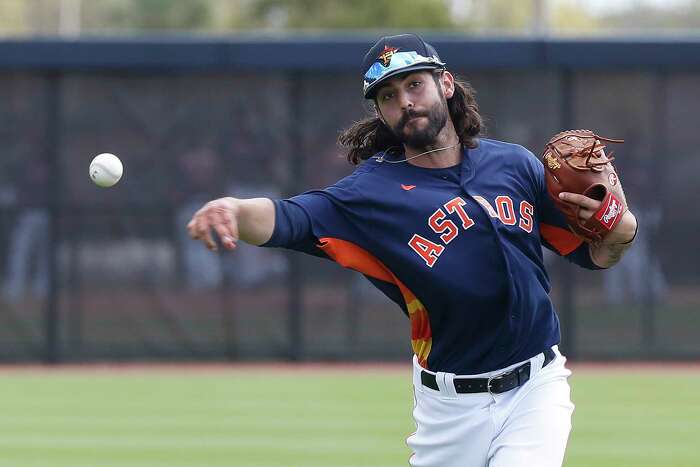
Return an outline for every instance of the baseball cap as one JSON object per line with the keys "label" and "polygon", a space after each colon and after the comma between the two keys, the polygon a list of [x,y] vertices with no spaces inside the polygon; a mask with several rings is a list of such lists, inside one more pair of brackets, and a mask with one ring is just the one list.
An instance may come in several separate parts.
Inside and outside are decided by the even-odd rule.
{"label": "baseball cap", "polygon": [[400,34],[402,35],[386,36],[380,38],[366,54],[363,61],[364,97],[371,100],[380,84],[387,79],[404,72],[417,70],[445,68],[446,64],[441,61],[434,47],[415,34]]}

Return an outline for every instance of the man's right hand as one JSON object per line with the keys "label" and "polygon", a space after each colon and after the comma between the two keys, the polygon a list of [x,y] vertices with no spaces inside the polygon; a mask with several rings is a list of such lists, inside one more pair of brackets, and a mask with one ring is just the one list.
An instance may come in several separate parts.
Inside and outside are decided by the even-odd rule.
{"label": "man's right hand", "polygon": [[192,219],[187,226],[188,232],[193,239],[202,241],[209,250],[216,251],[218,247],[216,242],[212,235],[212,230],[214,230],[218,236],[222,245],[227,249],[231,250],[236,247],[236,243],[239,239],[238,222],[239,203],[237,199],[230,197],[225,197],[214,200],[207,203],[195,213]]}
{"label": "man's right hand", "polygon": [[268,198],[238,199],[229,197],[224,197],[209,202],[196,212],[187,226],[188,232],[193,239],[202,241],[209,250],[216,251],[218,246],[211,231],[215,232],[224,248],[230,250],[234,249],[239,240],[258,245],[265,243],[272,235],[274,228],[275,216],[274,203]]}

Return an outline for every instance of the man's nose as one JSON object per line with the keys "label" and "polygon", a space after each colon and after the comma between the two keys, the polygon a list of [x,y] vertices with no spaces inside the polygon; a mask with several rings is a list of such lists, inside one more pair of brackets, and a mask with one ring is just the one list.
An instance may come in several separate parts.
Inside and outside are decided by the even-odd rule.
{"label": "man's nose", "polygon": [[400,92],[398,95],[399,103],[402,110],[405,111],[409,109],[412,109],[414,105],[408,94],[404,92]]}

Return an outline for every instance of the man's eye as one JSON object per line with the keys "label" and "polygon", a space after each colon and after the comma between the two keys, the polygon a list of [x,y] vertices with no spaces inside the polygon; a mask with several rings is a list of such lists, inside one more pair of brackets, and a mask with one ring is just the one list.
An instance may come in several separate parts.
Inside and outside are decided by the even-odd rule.
{"label": "man's eye", "polygon": [[380,98],[382,101],[386,101],[390,100],[393,96],[393,94],[391,93],[387,93],[380,96]]}
{"label": "man's eye", "polygon": [[421,85],[423,83],[420,81],[412,81],[410,84],[411,87],[416,87]]}

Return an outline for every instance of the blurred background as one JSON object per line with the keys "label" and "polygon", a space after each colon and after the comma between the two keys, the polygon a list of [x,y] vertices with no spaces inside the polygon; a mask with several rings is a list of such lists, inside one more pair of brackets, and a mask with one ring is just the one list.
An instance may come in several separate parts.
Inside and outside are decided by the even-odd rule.
{"label": "blurred background", "polygon": [[[547,259],[562,325],[564,351],[575,360],[700,359],[700,253],[694,243],[700,224],[698,184],[700,136],[696,125],[700,99],[700,1],[682,0],[489,0],[0,0],[0,362],[328,360],[337,361],[409,360],[409,323],[398,308],[360,277],[327,261],[278,250],[244,247],[217,255],[188,239],[184,225],[205,201],[222,196],[281,198],[326,185],[353,171],[334,141],[341,130],[369,111],[361,96],[361,57],[379,36],[394,32],[417,31],[436,47],[451,70],[474,84],[490,137],[522,144],[537,154],[551,135],[565,128],[588,128],[627,142],[616,149],[618,170],[641,229],[636,243],[619,265],[607,272],[585,272],[550,254]],[[98,189],[88,178],[88,162],[100,152],[115,152],[125,164],[125,178],[112,189]]]}

